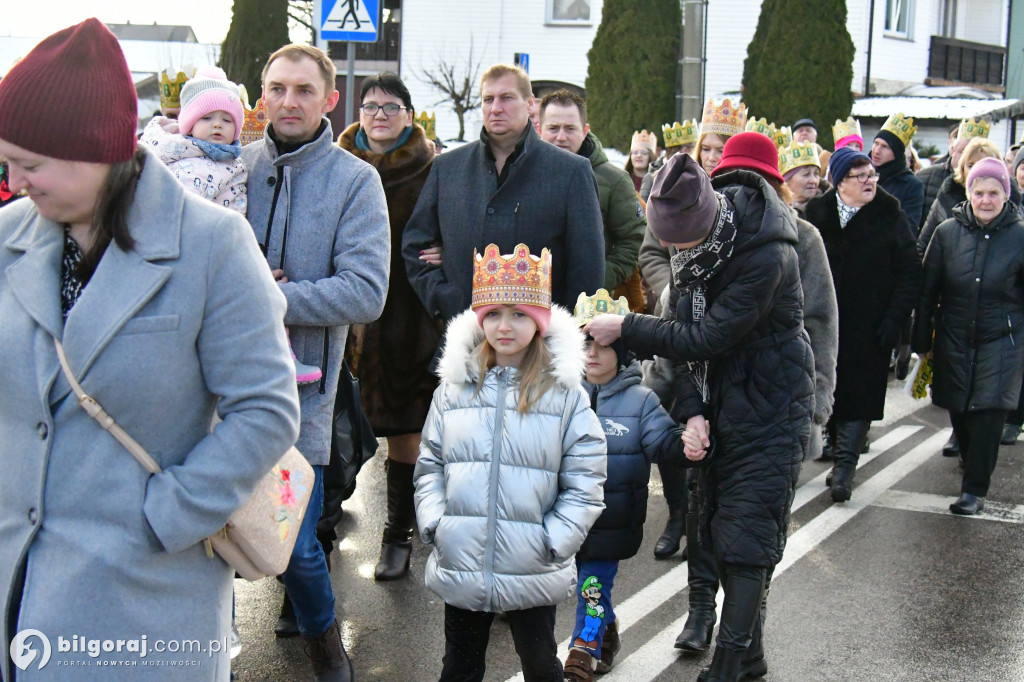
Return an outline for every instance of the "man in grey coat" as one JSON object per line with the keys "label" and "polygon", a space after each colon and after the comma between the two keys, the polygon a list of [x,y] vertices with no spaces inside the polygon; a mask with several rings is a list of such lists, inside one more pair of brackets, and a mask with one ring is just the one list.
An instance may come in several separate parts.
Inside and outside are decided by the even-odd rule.
{"label": "man in grey coat", "polygon": [[[596,179],[588,160],[541,141],[529,121],[529,109],[535,103],[528,75],[518,67],[495,64],[481,78],[484,123],[479,140],[437,157],[404,233],[402,249],[410,282],[430,314],[447,321],[470,306],[474,248],[481,252],[488,243],[496,243],[503,253],[509,253],[522,241],[535,253],[546,247],[552,251],[552,301],[571,310],[580,292],[592,293],[604,285],[605,246]],[[441,265],[431,264],[422,251],[441,244],[444,255]]]}
{"label": "man in grey coat", "polygon": [[273,53],[263,71],[263,98],[270,120],[262,140],[247,146],[241,154],[248,170],[248,218],[288,304],[285,319],[294,352],[301,362],[321,366],[323,377],[318,384],[300,386],[301,428],[297,444],[316,472],[312,498],[283,581],[294,608],[299,632],[307,638],[317,680],[350,681],[353,672],[340,638],[329,572],[315,529],[322,505],[323,470],[330,457],[331,421],[349,324],[374,322],[383,309],[389,277],[390,235],[385,195],[378,175],[372,167],[335,145],[330,122],[323,116],[338,103],[333,62],[319,48],[290,44]]}

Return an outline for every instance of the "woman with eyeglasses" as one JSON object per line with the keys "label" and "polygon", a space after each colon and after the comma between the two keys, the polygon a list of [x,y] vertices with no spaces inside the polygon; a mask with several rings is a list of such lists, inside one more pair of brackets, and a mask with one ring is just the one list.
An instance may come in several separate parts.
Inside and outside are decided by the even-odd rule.
{"label": "woman with eyeglasses", "polygon": [[832,420],[835,436],[833,447],[834,465],[829,481],[833,502],[845,502],[851,498],[855,470],[871,421],[883,418],[890,357],[900,337],[900,333],[916,303],[921,287],[921,264],[911,227],[897,199],[878,187],[878,176],[867,154],[844,147],[833,153],[829,165],[829,176],[834,188],[807,202],[806,219],[817,227],[823,238],[836,291],[839,316],[839,348]]}
{"label": "woman with eyeglasses", "polygon": [[441,329],[423,307],[406,276],[401,251],[403,229],[412,212],[436,154],[434,144],[416,121],[409,91],[397,74],[386,72],[366,78],[362,83],[359,119],[340,134],[338,145],[376,168],[383,184],[388,206],[392,236],[391,279],[383,313],[376,322],[352,327],[347,352],[351,366],[360,379],[362,403],[376,434],[387,438],[387,514],[379,562],[375,569],[375,580],[394,580],[407,574],[415,525],[412,473],[419,453],[420,432],[438,379],[427,370],[435,351],[440,344]]}

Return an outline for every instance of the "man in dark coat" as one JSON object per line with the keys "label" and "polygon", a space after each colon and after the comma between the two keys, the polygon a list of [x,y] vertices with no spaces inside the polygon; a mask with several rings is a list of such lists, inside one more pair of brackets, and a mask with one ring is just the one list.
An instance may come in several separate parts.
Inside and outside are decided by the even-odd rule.
{"label": "man in dark coat", "polygon": [[921,181],[924,189],[924,197],[921,221],[916,225],[911,225],[916,234],[927,217],[928,209],[932,205],[939,193],[943,182],[947,177],[951,176],[959,158],[959,154],[963,148],[963,144],[957,149],[959,122],[949,127],[949,142],[947,154],[937,158],[929,167],[922,169],[916,173],[916,177]]}
{"label": "man in dark coat", "polygon": [[907,166],[906,157],[906,146],[916,128],[913,124],[913,119],[905,118],[901,113],[890,116],[874,139],[870,155],[870,159],[879,175],[878,185],[889,194],[897,199],[911,226],[918,226],[922,224],[922,215],[924,211],[924,187]]}
{"label": "man in dark coat", "polygon": [[910,225],[897,200],[876,186],[877,177],[867,155],[845,147],[834,153],[828,170],[834,188],[807,203],[806,218],[819,229],[823,238],[836,290],[839,314],[839,347],[833,419],[835,423],[834,465],[831,483],[831,497],[836,502],[848,501],[852,492],[853,477],[870,421],[883,418],[889,360],[919,295],[921,287],[921,266]]}
{"label": "man in dark coat", "polygon": [[[445,322],[470,306],[473,274],[470,264],[475,249],[482,253],[487,244],[496,243],[503,253],[511,253],[518,242],[527,244],[533,253],[548,247],[552,253],[552,301],[571,309],[580,291],[594,292],[604,284],[605,248],[597,185],[589,160],[541,141],[529,121],[529,110],[534,101],[528,75],[518,67],[495,64],[481,78],[484,123],[479,140],[437,157],[404,232],[402,251],[409,280],[429,313]],[[442,265],[432,265],[420,256],[422,251],[437,244],[443,247]]]}

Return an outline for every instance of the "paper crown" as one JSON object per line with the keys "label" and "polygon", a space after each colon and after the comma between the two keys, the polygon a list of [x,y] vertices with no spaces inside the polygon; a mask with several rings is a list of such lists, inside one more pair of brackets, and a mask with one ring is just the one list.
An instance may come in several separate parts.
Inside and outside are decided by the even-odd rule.
{"label": "paper crown", "polygon": [[759,119],[748,119],[745,126],[745,131],[752,132],[757,132],[767,136],[773,139],[776,129],[775,123],[770,123],[763,117]]}
{"label": "paper crown", "polygon": [[791,127],[787,126],[783,126],[776,128],[774,135],[771,136],[777,147],[781,148],[790,144],[793,140]]}
{"label": "paper crown", "polygon": [[889,116],[883,125],[881,129],[889,132],[896,136],[905,146],[909,145],[911,140],[918,129],[911,117],[907,117],[900,113],[896,113]]}
{"label": "paper crown", "polygon": [[731,136],[744,132],[747,116],[746,105],[740,104],[735,107],[729,99],[724,99],[721,105],[717,105],[713,99],[709,99],[705,105],[700,128],[702,136],[710,133]]}
{"label": "paper crown", "polygon": [[696,119],[692,119],[683,123],[675,122],[671,125],[667,124],[663,125],[663,140],[666,148],[676,147],[695,144],[697,138],[699,134],[699,127]]}
{"label": "paper crown", "polygon": [[242,130],[239,135],[239,140],[242,146],[264,139],[264,130],[268,122],[268,116],[262,98],[257,100],[255,107],[252,109],[245,109]]}
{"label": "paper crown", "polygon": [[614,300],[606,289],[601,288],[592,296],[588,297],[584,292],[579,294],[574,310],[574,319],[580,327],[585,326],[598,315],[602,314],[625,315],[631,312],[626,298],[622,296]]}
{"label": "paper crown", "polygon": [[833,137],[836,142],[844,138],[852,136],[862,137],[861,127],[858,120],[850,116],[845,121],[836,120],[832,127]]}
{"label": "paper crown", "polygon": [[656,154],[657,148],[657,139],[656,134],[645,129],[639,132],[635,131],[632,137],[631,142],[630,150],[646,148],[650,150],[652,157]]}
{"label": "paper crown", "polygon": [[992,124],[988,121],[983,119],[979,120],[972,118],[962,120],[959,126],[957,136],[958,139],[970,139],[976,137],[982,137],[987,138],[991,130]]}
{"label": "paper crown", "polygon": [[436,115],[432,111],[429,118],[426,111],[421,111],[415,118],[415,122],[419,124],[424,130],[427,140],[433,140],[436,138]]}
{"label": "paper crown", "polygon": [[487,246],[482,256],[474,248],[474,271],[471,308],[500,304],[527,305],[550,308],[551,304],[551,254],[547,248],[542,249],[540,257],[531,255],[528,247],[521,243],[516,246],[513,254],[501,255],[498,245],[492,243]]}
{"label": "paper crown", "polygon": [[194,76],[196,70],[194,66],[188,65],[181,71],[175,72],[170,68],[160,73],[159,85],[160,99],[160,105],[161,109],[180,109],[181,105],[180,100],[180,90],[189,79]]}
{"label": "paper crown", "polygon": [[803,166],[813,166],[821,169],[817,145],[813,142],[806,141],[804,142],[792,142],[779,150],[779,171],[783,176],[790,171]]}

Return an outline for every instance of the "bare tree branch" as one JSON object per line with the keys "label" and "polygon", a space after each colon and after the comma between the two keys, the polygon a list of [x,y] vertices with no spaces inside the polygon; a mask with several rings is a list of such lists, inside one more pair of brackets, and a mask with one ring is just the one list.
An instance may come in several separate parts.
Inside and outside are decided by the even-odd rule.
{"label": "bare tree branch", "polygon": [[479,59],[474,59],[474,45],[471,37],[469,52],[463,63],[457,57],[450,59],[439,53],[433,67],[421,69],[417,78],[441,93],[442,97],[431,106],[448,104],[459,120],[459,128],[458,141],[464,141],[465,131],[465,114],[480,108],[481,102],[476,85],[481,67]]}

